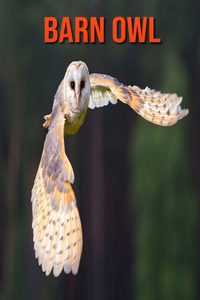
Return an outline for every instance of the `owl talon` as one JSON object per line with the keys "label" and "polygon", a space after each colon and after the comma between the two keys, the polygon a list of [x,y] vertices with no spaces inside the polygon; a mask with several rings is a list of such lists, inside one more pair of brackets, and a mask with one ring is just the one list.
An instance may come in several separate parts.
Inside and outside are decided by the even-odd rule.
{"label": "owl talon", "polygon": [[44,118],[46,120],[44,124],[43,122],[43,127],[46,133],[48,132],[49,127],[51,118],[51,114],[47,115],[45,115]]}

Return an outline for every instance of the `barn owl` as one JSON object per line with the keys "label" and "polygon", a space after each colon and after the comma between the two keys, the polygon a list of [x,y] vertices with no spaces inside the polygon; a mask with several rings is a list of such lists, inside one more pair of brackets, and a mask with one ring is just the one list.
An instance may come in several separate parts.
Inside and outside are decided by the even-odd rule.
{"label": "barn owl", "polygon": [[136,86],[127,86],[120,83],[117,79],[107,75],[99,74],[90,74],[85,63],[81,61],[71,63],[67,69],[64,78],[60,84],[54,98],[52,113],[44,117],[47,121],[43,125],[47,132],[41,159],[34,183],[31,200],[32,204],[33,221],[32,224],[35,255],[47,276],[53,270],[54,276],[58,276],[64,268],[64,273],[71,273],[76,274],[78,271],[82,250],[83,240],[81,223],[74,193],[71,185],[74,181],[74,175],[72,167],[65,153],[64,134],[73,134],[77,132],[84,120],[88,107],[92,109],[108,105],[109,103],[116,104],[118,99],[129,106],[145,119],[155,124],[163,126],[171,126],[188,114],[188,109],[182,110],[180,104],[183,99],[175,94],[163,94],[149,88],[141,89]]}

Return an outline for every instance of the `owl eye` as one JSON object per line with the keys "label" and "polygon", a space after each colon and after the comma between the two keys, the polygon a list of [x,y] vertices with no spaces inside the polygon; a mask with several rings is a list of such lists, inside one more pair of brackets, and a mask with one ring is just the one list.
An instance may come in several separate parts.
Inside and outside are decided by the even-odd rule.
{"label": "owl eye", "polygon": [[75,88],[75,83],[76,82],[72,81],[70,83],[71,88],[74,90]]}
{"label": "owl eye", "polygon": [[82,80],[81,83],[81,87],[80,85],[81,89],[83,89],[85,85],[85,81]]}

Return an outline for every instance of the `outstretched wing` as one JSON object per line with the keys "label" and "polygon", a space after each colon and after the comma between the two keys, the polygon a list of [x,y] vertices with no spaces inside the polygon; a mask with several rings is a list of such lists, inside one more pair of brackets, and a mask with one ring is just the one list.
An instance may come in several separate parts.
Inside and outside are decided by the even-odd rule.
{"label": "outstretched wing", "polygon": [[89,108],[93,109],[96,107],[101,107],[107,105],[110,101],[112,104],[116,104],[118,99],[124,103],[127,104],[145,119],[155,124],[163,126],[170,126],[174,124],[188,114],[188,109],[182,110],[180,104],[182,100],[182,97],[178,97],[177,94],[165,94],[151,89],[147,87],[145,89],[141,89],[136,86],[126,86],[119,82],[117,79],[107,75],[99,74],[91,74],[90,77],[91,89],[89,105]]}
{"label": "outstretched wing", "polygon": [[82,231],[80,219],[75,197],[71,184],[74,180],[74,176],[72,167],[65,153],[64,140],[64,117],[59,111],[56,114],[52,113],[49,131],[46,136],[44,147],[40,163],[33,187],[31,200],[32,202],[33,222],[32,224],[33,230],[35,254],[39,261],[39,265],[42,265],[42,269],[48,276],[53,268],[54,276],[58,276],[64,267],[65,274],[71,272],[77,274],[82,251]]}

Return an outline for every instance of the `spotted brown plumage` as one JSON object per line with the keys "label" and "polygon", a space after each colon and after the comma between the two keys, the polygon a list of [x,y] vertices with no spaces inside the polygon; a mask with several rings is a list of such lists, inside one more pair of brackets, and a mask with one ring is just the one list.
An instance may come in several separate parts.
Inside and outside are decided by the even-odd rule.
{"label": "spotted brown plumage", "polygon": [[82,250],[83,241],[81,223],[74,193],[71,185],[74,181],[74,175],[72,167],[65,153],[64,134],[73,134],[78,131],[84,120],[88,107],[91,109],[108,105],[109,103],[116,104],[118,99],[128,105],[144,118],[153,123],[163,126],[169,126],[174,124],[179,120],[188,114],[188,109],[182,110],[180,104],[183,99],[175,94],[164,94],[148,88],[142,89],[136,86],[127,86],[121,83],[115,78],[107,75],[99,74],[93,74],[89,75],[88,69],[85,63],[78,61],[70,64],[59,86],[55,96],[51,114],[45,116],[45,120],[44,127],[47,133],[41,159],[34,183],[31,200],[32,201],[33,223],[32,222],[35,255],[47,276],[53,270],[54,276],[58,276],[63,269],[65,273],[71,272],[75,275],[78,271]]}
{"label": "spotted brown plumage", "polygon": [[64,118],[62,114],[58,112],[55,116],[55,120],[52,118],[45,142],[41,160],[36,177],[32,194],[33,216],[33,227],[36,257],[39,258],[39,264],[42,264],[42,269],[48,275],[54,266],[54,275],[58,276],[64,267],[66,274],[71,271],[75,274],[77,273],[82,250],[82,233],[81,224],[74,193],[71,186],[74,180],[73,170],[69,161],[65,154],[63,130],[64,126]]}
{"label": "spotted brown plumage", "polygon": [[97,74],[91,74],[90,77],[91,89],[91,93],[89,105],[89,108],[101,107],[107,105],[108,105],[109,101],[114,104],[116,104],[118,99],[124,103],[127,104],[145,119],[157,125],[164,126],[169,126],[174,125],[177,121],[181,119],[189,113],[188,109],[181,110],[180,104],[182,100],[182,97],[178,97],[177,94],[164,94],[158,91],[156,91],[147,87],[145,89],[141,89],[136,86],[126,86],[118,81],[117,79],[107,75]]}

